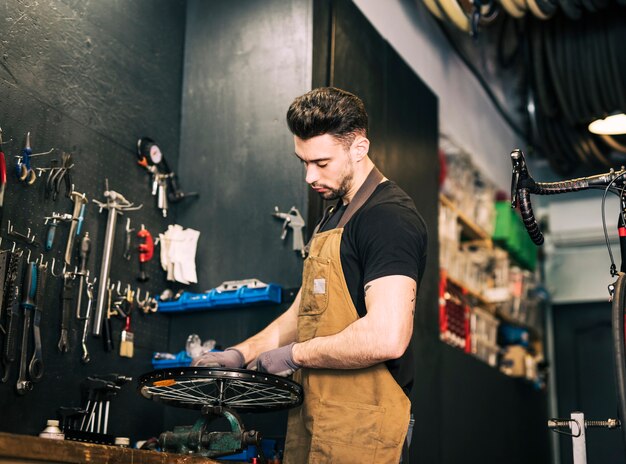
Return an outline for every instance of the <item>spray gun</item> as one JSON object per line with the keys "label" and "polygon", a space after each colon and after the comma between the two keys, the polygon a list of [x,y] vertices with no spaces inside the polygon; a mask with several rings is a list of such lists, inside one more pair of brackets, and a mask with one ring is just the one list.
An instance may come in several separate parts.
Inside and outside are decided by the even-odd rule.
{"label": "spray gun", "polygon": [[277,205],[273,214],[274,217],[284,220],[281,235],[281,240],[285,239],[288,231],[287,226],[293,230],[293,245],[292,249],[295,251],[299,251],[303,258],[305,257],[303,234],[302,230],[305,225],[305,223],[298,209],[294,206],[286,213],[280,212]]}

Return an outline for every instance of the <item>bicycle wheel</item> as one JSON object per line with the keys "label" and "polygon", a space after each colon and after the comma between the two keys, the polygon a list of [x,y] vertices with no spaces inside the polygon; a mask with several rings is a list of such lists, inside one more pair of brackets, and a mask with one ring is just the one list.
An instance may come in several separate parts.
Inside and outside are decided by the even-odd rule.
{"label": "bicycle wheel", "polygon": [[291,408],[300,405],[303,399],[302,387],[294,381],[274,375],[250,370],[240,369],[197,367],[158,370],[142,375],[138,381],[139,385],[138,390],[141,395],[149,399],[182,408],[201,409],[205,406],[217,406],[245,412],[258,412]]}
{"label": "bicycle wheel", "polygon": [[625,352],[624,319],[626,312],[626,274],[620,273],[615,285],[615,290],[612,303],[612,330],[614,350],[614,359],[618,406],[618,413],[621,424],[622,440],[626,444],[626,358]]}

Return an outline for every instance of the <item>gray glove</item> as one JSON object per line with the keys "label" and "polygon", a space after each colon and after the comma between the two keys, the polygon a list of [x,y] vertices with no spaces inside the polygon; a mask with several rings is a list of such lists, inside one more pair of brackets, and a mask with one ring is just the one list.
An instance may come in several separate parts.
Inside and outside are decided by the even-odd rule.
{"label": "gray glove", "polygon": [[252,362],[246,367],[249,369],[256,370],[260,372],[265,372],[285,377],[290,375],[302,366],[294,362],[292,350],[295,342],[290,344],[273,350],[267,351],[261,354]]}
{"label": "gray glove", "polygon": [[242,353],[238,350],[234,348],[228,348],[222,352],[205,352],[192,359],[192,366],[214,367],[237,368],[243,368],[245,364],[245,359]]}

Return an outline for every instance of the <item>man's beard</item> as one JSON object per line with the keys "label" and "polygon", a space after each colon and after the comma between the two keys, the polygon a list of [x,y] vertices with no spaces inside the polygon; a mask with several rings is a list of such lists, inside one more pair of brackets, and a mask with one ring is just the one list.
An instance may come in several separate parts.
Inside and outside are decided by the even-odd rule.
{"label": "man's beard", "polygon": [[330,201],[335,200],[341,198],[347,194],[351,187],[352,182],[353,178],[353,172],[351,169],[350,172],[345,175],[337,189],[333,188],[323,185],[317,186],[327,189],[328,191],[320,194],[323,200]]}

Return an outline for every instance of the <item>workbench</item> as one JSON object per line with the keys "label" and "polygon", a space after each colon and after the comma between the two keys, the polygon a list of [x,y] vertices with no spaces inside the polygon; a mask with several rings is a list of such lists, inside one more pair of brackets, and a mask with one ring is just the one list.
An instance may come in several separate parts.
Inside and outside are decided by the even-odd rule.
{"label": "workbench", "polygon": [[35,436],[0,433],[0,463],[23,464],[53,463],[62,464],[83,464],[87,463],[108,464],[219,464],[219,461],[202,457],[167,453],[78,442],[66,440],[56,440],[40,438]]}

